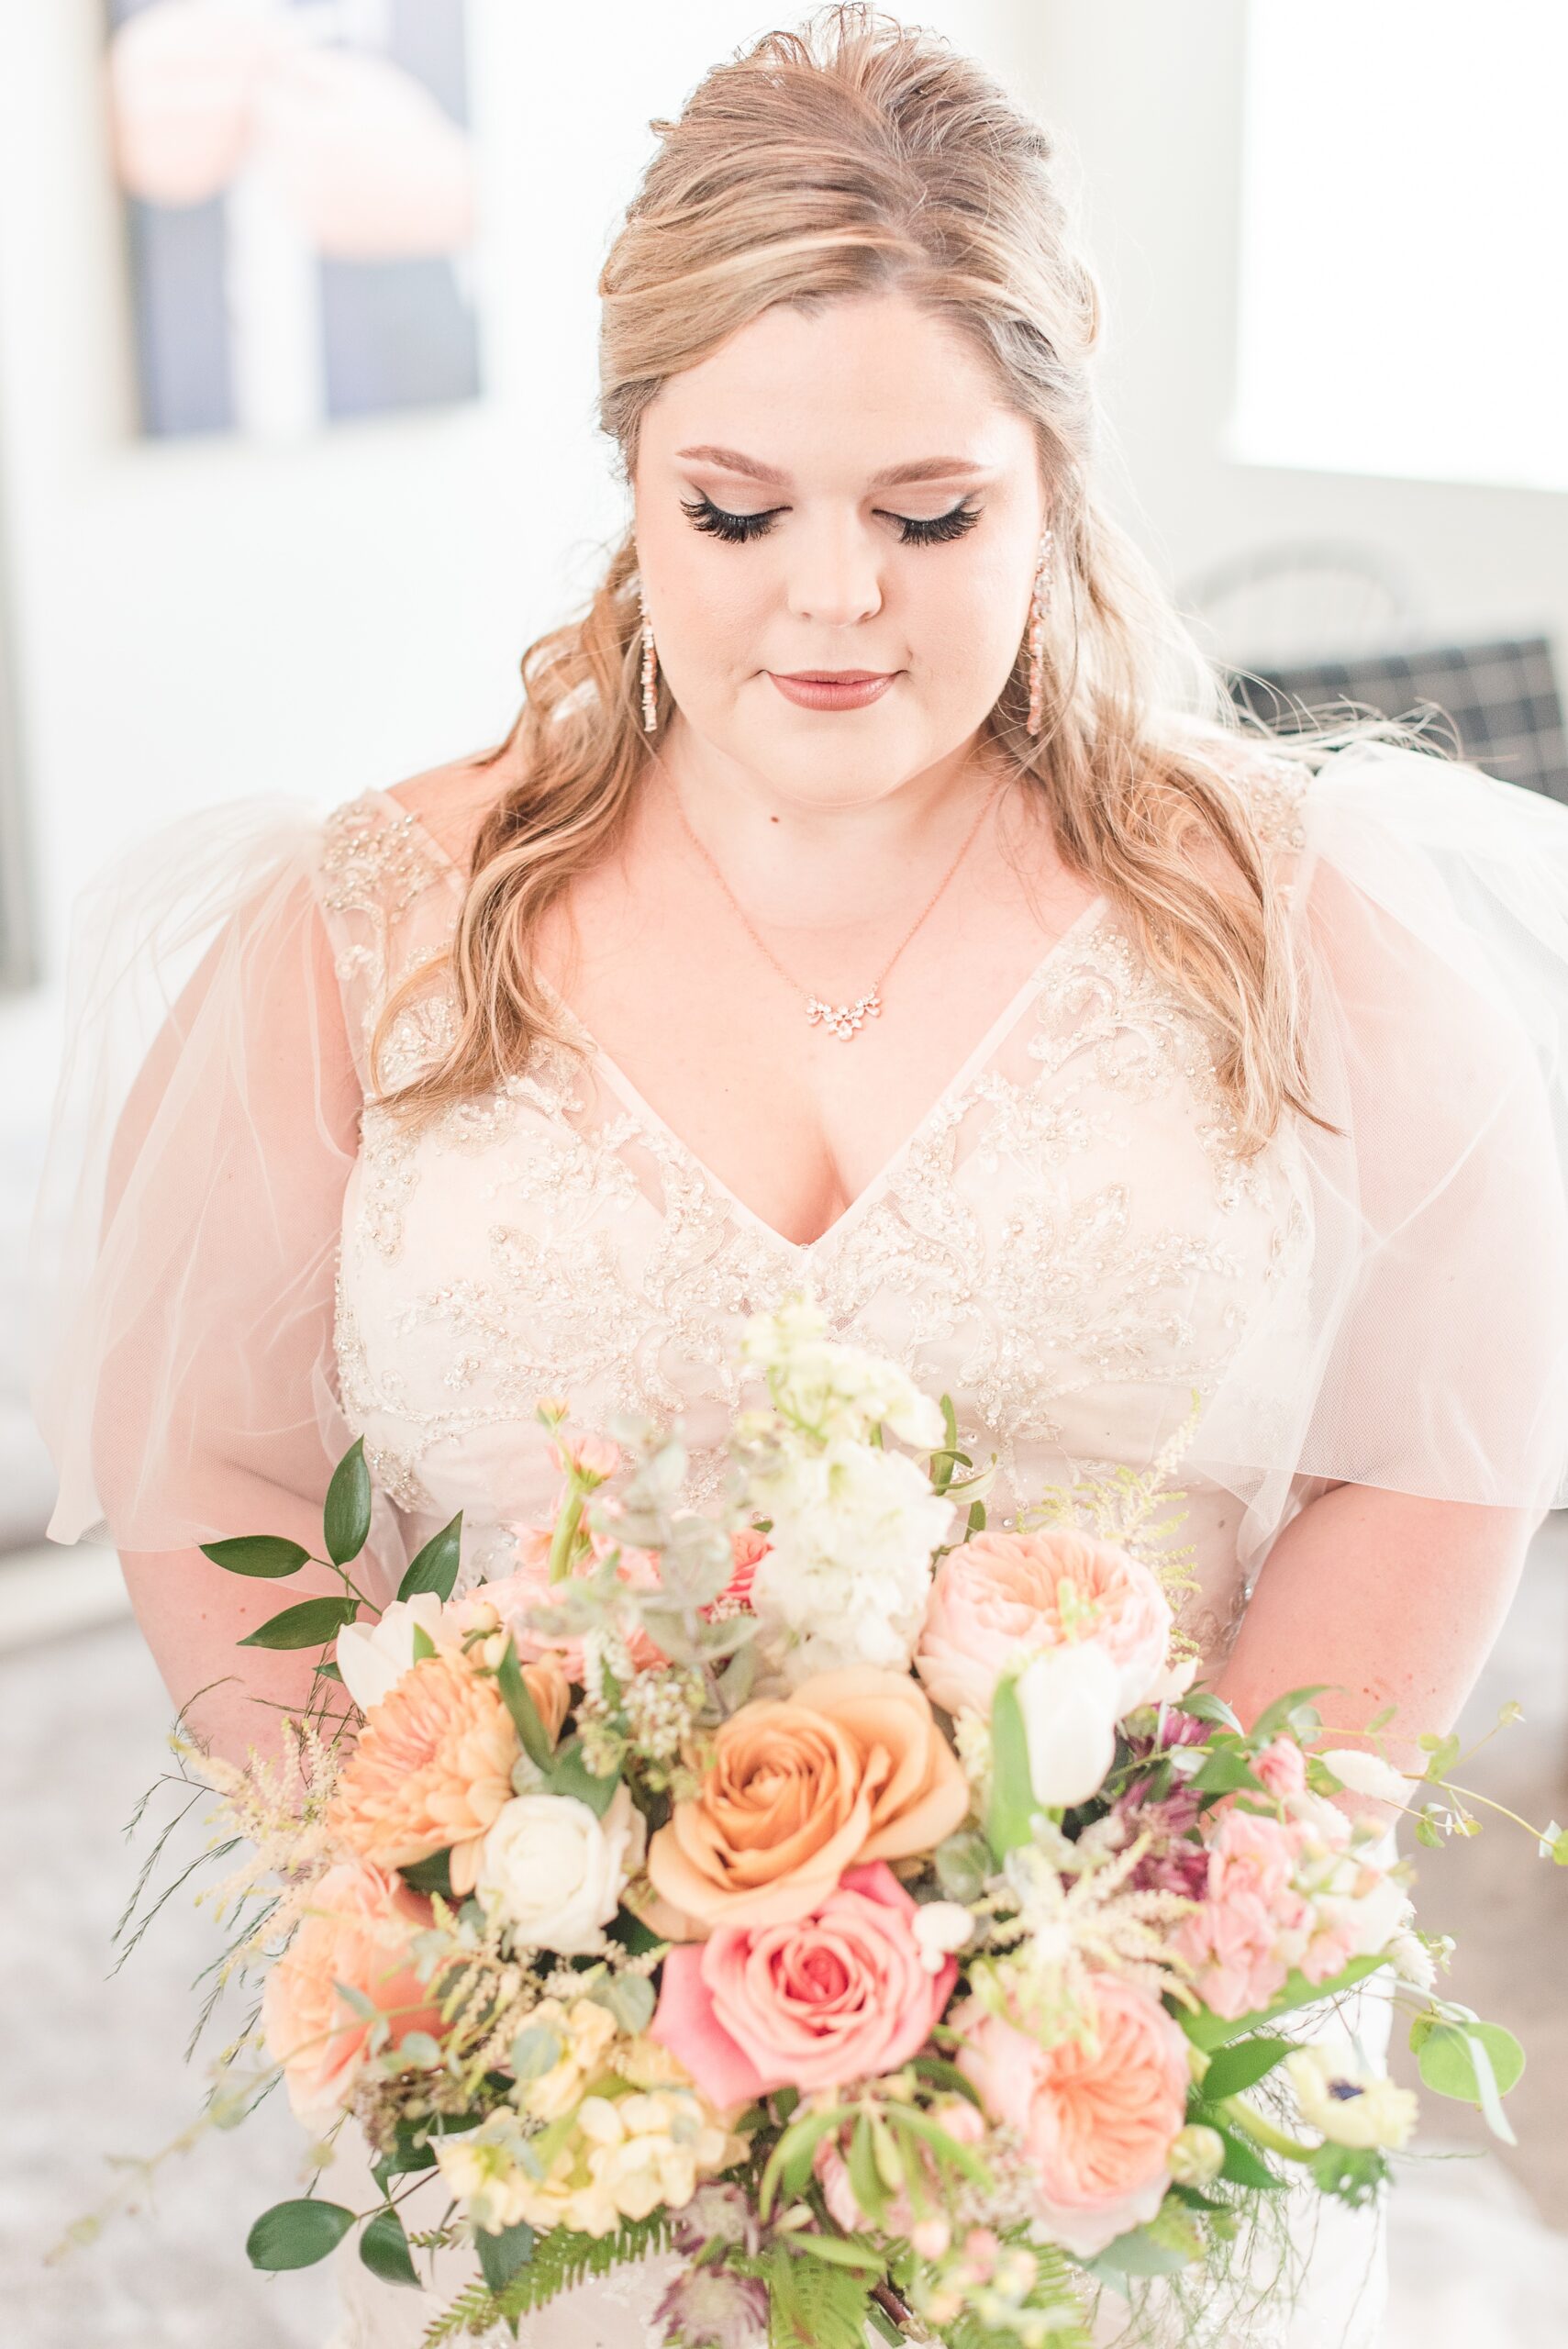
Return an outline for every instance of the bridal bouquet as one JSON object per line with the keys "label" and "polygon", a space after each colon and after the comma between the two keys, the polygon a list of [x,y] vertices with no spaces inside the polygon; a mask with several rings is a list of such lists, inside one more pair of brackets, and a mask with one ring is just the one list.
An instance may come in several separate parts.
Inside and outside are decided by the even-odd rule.
{"label": "bridal bouquet", "polygon": [[[953,1415],[887,1363],[828,1341],[815,1309],[800,1303],[749,1326],[744,1353],[761,1401],[733,1423],[728,1486],[706,1510],[685,1507],[679,1437],[643,1424],[576,1434],[563,1403],[539,1407],[562,1479],[552,1522],[518,1531],[515,1571],[456,1598],[461,1523],[431,1541],[376,1618],[349,1572],[370,1531],[372,1488],[358,1443],[339,1466],[326,1504],[324,1548],[345,1589],[284,1610],[250,1642],[323,1652],[288,1764],[230,1768],[186,1746],[253,1856],[218,1889],[246,1923],[226,1964],[260,1986],[258,2010],[214,2087],[218,2120],[233,2121],[280,2076],[326,2177],[255,2221],[249,2255],[265,2270],[310,2265],[350,2234],[378,2276],[416,2284],[422,2253],[470,2245],[473,2279],[426,2332],[428,2343],[509,2325],[590,2273],[673,2250],[658,2316],[670,2344],[858,2349],[866,2329],[961,2344],[1085,2344],[1103,2293],[1202,2292],[1296,2189],[1360,2204],[1381,2190],[1417,2108],[1350,2040],[1291,2032],[1291,2018],[1380,1972],[1414,2010],[1410,2039],[1432,2089],[1478,2101],[1506,2136],[1499,2101],[1523,2063],[1516,2041],[1432,1989],[1452,1943],[1418,1930],[1391,1838],[1331,1796],[1378,1796],[1409,1808],[1428,1842],[1473,1816],[1449,1778],[1457,1743],[1431,1739],[1424,1780],[1328,1740],[1310,1689],[1286,1694],[1250,1728],[1202,1689],[1172,1604],[1185,1578],[1157,1520],[1175,1448],[1147,1473],[1053,1491],[1006,1531],[985,1526],[986,1474],[958,1450]],[[330,2136],[351,2121],[369,2139],[381,2200],[365,2211],[331,2199]],[[230,1571],[283,1579],[306,1562],[297,1544],[246,1536],[208,1549]],[[440,2225],[407,2232],[401,2205],[432,2168],[448,2191]]]}

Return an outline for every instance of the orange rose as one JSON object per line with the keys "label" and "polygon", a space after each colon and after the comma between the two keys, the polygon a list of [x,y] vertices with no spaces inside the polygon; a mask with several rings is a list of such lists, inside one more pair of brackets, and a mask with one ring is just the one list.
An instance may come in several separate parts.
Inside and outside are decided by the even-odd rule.
{"label": "orange rose", "polygon": [[939,1730],[924,1693],[906,1675],[872,1667],[853,1667],[811,1676],[786,1700],[762,1700],[744,1706],[718,1729],[710,1769],[700,1796],[679,1805],[651,1843],[647,1869],[659,1896],[701,1926],[772,1924],[806,1916],[837,1885],[846,1867],[926,1852],[961,1824],[970,1807],[967,1784],[956,1758]]}

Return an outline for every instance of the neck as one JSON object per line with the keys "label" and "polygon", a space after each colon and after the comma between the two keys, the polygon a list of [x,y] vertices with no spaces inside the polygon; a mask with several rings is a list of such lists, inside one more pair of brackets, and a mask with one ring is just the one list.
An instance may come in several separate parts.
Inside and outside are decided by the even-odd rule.
{"label": "neck", "polygon": [[997,788],[997,772],[984,762],[974,737],[947,757],[890,786],[828,801],[799,797],[683,730],[673,730],[651,762],[644,804],[645,820],[678,834],[681,811],[732,889],[762,925],[780,930],[823,930],[877,919],[906,905],[913,881],[937,877],[944,856],[955,855],[979,812]]}

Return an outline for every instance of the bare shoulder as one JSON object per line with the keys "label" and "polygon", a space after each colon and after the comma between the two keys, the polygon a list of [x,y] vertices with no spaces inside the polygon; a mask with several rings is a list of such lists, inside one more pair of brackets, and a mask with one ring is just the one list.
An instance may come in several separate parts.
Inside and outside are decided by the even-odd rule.
{"label": "bare shoulder", "polygon": [[510,787],[515,776],[509,758],[483,750],[427,769],[387,786],[386,795],[415,818],[455,863],[466,867],[475,833],[491,807]]}

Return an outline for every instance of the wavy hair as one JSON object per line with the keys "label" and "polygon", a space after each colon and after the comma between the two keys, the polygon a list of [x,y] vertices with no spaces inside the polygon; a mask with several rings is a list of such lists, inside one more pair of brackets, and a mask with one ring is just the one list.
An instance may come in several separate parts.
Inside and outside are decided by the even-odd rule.
{"label": "wavy hair", "polygon": [[[1026,645],[982,729],[989,755],[1046,800],[1061,859],[1124,912],[1146,958],[1203,1021],[1244,1156],[1264,1146],[1287,1106],[1312,1119],[1303,1045],[1305,1006],[1265,825],[1246,769],[1259,755],[1225,686],[1143,558],[1097,500],[1093,479],[1098,421],[1090,363],[1102,332],[1103,306],[1057,181],[1052,138],[984,70],[936,36],[862,6],[834,6],[762,39],[706,74],[675,120],[654,120],[658,147],[601,271],[600,420],[630,482],[643,413],[667,381],[771,307],[897,291],[967,335],[991,369],[1002,398],[1034,425],[1051,509],[1055,570],[1047,621],[1045,724],[1029,734]],[[439,968],[450,978],[460,1015],[449,1050],[382,1102],[413,1119],[495,1086],[557,1028],[533,964],[540,921],[579,874],[609,851],[645,773],[635,543],[628,527],[584,614],[539,636],[522,655],[523,706],[506,740],[474,763],[512,769],[473,838],[466,896],[448,956],[412,974],[384,1006],[373,1043],[373,1063],[399,1008]],[[1305,732],[1270,751],[1305,760],[1371,725]]]}

